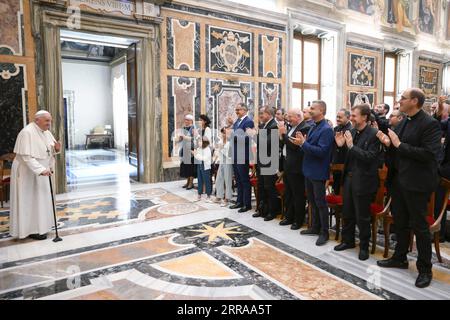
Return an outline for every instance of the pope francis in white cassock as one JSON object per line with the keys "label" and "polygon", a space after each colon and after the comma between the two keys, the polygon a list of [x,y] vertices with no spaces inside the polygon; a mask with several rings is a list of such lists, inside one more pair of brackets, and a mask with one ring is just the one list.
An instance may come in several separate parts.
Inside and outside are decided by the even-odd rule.
{"label": "pope francis in white cassock", "polygon": [[60,152],[61,144],[55,140],[52,134],[49,130],[52,118],[49,112],[43,110],[36,113],[34,121],[21,130],[16,141],[14,151],[16,155],[12,165],[11,174],[10,209],[10,230],[9,232],[12,237],[21,239],[29,236],[34,239],[41,240],[46,239],[46,233],[50,231],[54,223],[53,216],[53,207],[50,189],[49,178],[54,170],[54,155]]}

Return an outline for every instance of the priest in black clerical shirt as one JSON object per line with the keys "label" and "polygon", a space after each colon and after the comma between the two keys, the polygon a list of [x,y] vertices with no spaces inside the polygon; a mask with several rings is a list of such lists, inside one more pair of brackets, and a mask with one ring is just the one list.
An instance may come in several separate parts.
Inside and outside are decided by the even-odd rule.
{"label": "priest in black clerical shirt", "polygon": [[433,191],[438,187],[438,162],[441,145],[441,132],[439,122],[424,112],[422,108],[425,101],[425,95],[421,89],[412,88],[405,91],[402,95],[400,101],[400,111],[408,114],[393,131],[389,129],[387,135],[379,131],[377,135],[381,142],[388,147],[388,159],[387,163],[389,168],[387,182],[392,198],[392,211],[395,221],[395,230],[397,241],[394,254],[391,258],[376,262],[381,267],[408,269],[407,255],[410,242],[410,233],[412,229],[416,237],[418,256],[416,264],[419,274],[415,284],[420,288],[427,287],[432,281],[432,266],[431,259],[432,255],[431,240],[427,218],[427,204]]}
{"label": "priest in black clerical shirt", "polygon": [[378,174],[378,164],[377,160],[380,156],[381,152],[381,145],[376,135],[378,130],[369,126],[369,122],[371,111],[369,105],[365,104],[357,105],[352,108],[351,117],[354,129],[343,132],[338,132],[335,138],[337,146],[347,150],[345,159],[344,170],[343,216],[342,243],[336,246],[333,250],[340,251],[355,247],[355,226],[358,225],[360,245],[359,260],[367,260],[369,257],[369,243],[371,232],[370,226],[371,220],[370,205],[374,198],[379,185]]}

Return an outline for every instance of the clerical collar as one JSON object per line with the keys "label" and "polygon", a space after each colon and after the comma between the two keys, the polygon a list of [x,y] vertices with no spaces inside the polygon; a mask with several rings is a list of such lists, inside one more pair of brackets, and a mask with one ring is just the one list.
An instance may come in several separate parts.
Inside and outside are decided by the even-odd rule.
{"label": "clerical collar", "polygon": [[33,123],[40,132],[44,133],[46,130],[42,130],[34,121]]}
{"label": "clerical collar", "polygon": [[362,130],[358,130],[355,126],[356,132],[358,132],[360,135],[363,131],[367,130],[365,129],[369,127],[369,126],[367,123],[364,128]]}
{"label": "clerical collar", "polygon": [[408,116],[406,117],[408,121],[412,120],[416,118],[417,118],[420,113],[424,112],[421,108],[417,113],[412,116]]}

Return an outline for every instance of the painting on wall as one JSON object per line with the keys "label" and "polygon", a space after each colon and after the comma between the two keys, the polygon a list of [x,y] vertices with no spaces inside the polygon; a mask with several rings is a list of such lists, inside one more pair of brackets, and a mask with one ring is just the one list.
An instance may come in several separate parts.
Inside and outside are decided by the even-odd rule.
{"label": "painting on wall", "polygon": [[387,0],[387,22],[391,24],[395,24],[397,32],[403,32],[404,28],[408,28],[412,27],[411,20],[411,16],[412,7],[411,0]]}
{"label": "painting on wall", "polygon": [[174,144],[172,137],[178,129],[181,129],[184,125],[184,117],[187,113],[193,115],[196,120],[201,113],[200,108],[200,95],[201,87],[199,78],[178,77],[174,76],[168,76],[168,103],[169,101],[168,110],[168,137],[170,138],[169,149],[169,156],[173,156]]}
{"label": "painting on wall", "polygon": [[363,92],[349,91],[348,94],[348,101],[350,105],[350,107],[361,104],[368,103],[372,106],[374,106],[376,93],[372,92]]}
{"label": "painting on wall", "polygon": [[0,3],[0,31],[0,55],[22,55],[22,14],[22,0],[2,0]]}
{"label": "painting on wall", "polygon": [[373,15],[375,12],[375,5],[374,0],[348,0],[348,8],[355,11],[365,14],[369,15]]}
{"label": "painting on wall", "polygon": [[252,65],[253,61],[252,51],[253,45],[253,34],[246,32],[220,28],[212,26],[208,26],[208,57],[207,68],[209,72],[232,73],[244,75],[253,75]]}
{"label": "painting on wall", "polygon": [[281,89],[280,84],[268,83],[260,83],[259,85],[260,101],[260,105],[267,106],[278,109],[281,108]]}
{"label": "painting on wall", "polygon": [[374,88],[376,84],[376,68],[377,58],[374,56],[366,55],[350,52],[349,51],[348,70],[348,84],[351,86],[357,86],[361,87]]}
{"label": "painting on wall", "polygon": [[440,70],[438,66],[434,66],[422,64],[419,64],[419,88],[423,90],[426,96],[438,95],[439,79],[439,72]]}
{"label": "painting on wall", "polygon": [[234,119],[236,118],[235,111],[235,107],[238,103],[242,102],[247,105],[249,112],[248,111],[249,116],[253,118],[254,110],[254,86],[252,82],[241,81],[236,83],[232,83],[225,80],[211,79],[207,83],[207,91],[208,95],[207,106],[207,114],[212,122],[212,129],[220,130],[222,128],[226,126],[226,119],[230,116]]}
{"label": "painting on wall", "polygon": [[419,8],[418,23],[418,27],[419,31],[430,34],[433,34],[434,30],[435,23],[437,16],[436,17],[437,9],[437,0],[419,0]]}
{"label": "painting on wall", "polygon": [[170,69],[192,71],[200,71],[200,24],[179,19],[167,18],[167,68]]}
{"label": "painting on wall", "polygon": [[265,35],[259,35],[259,68],[258,72],[260,77],[277,78],[282,78],[282,37],[277,37]]}

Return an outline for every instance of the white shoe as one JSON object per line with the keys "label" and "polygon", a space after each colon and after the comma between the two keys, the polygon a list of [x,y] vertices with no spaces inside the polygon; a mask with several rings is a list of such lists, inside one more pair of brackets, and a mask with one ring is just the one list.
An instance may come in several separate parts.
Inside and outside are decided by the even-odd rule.
{"label": "white shoe", "polygon": [[196,200],[193,201],[195,202],[201,201],[201,195],[199,195]]}
{"label": "white shoe", "polygon": [[206,199],[206,203],[214,203],[214,201],[210,198],[212,197],[207,197]]}
{"label": "white shoe", "polygon": [[226,201],[222,201],[220,205],[222,207],[227,207],[228,206],[228,202]]}

